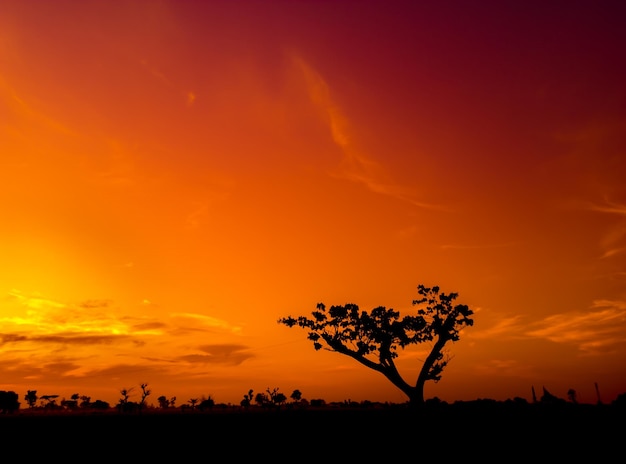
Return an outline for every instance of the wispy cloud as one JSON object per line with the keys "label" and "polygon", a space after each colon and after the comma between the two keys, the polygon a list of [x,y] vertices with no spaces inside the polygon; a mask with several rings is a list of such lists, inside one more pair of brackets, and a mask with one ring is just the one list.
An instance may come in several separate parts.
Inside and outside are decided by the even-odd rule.
{"label": "wispy cloud", "polygon": [[162,72],[155,66],[150,63],[145,59],[139,61],[140,65],[144,68],[151,77],[155,79],[168,88],[173,89],[177,91],[183,98],[185,102],[188,107],[192,106],[195,102],[197,98],[196,92],[190,91],[178,91],[176,85]]}
{"label": "wispy cloud", "polygon": [[441,205],[419,200],[412,189],[396,184],[381,165],[355,148],[352,138],[349,121],[340,107],[333,99],[328,85],[320,74],[298,55],[292,55],[292,61],[303,75],[311,101],[321,112],[328,125],[333,141],[341,150],[344,156],[335,175],[353,182],[361,184],[373,192],[399,199],[421,208],[442,210],[446,209]]}
{"label": "wispy cloud", "polygon": [[590,202],[585,203],[584,205],[588,210],[604,213],[611,214],[615,214],[623,216],[626,216],[626,205],[614,202],[610,200],[606,199],[604,203],[601,204]]}
{"label": "wispy cloud", "polygon": [[20,304],[28,308],[33,309],[56,308],[65,308],[67,304],[56,301],[49,299],[43,298],[37,295],[24,295],[19,291],[14,289],[8,293],[8,297],[11,299],[17,300]]}
{"label": "wispy cloud", "polygon": [[0,345],[11,343],[23,342],[45,344],[72,345],[87,345],[110,344],[114,342],[119,342],[121,338],[128,338],[127,336],[111,335],[89,335],[77,334],[72,332],[66,333],[59,332],[53,335],[37,335],[31,336],[27,335],[7,334],[0,334]]}
{"label": "wispy cloud", "polygon": [[611,257],[625,253],[626,253],[626,247],[622,247],[620,248],[614,248],[603,251],[605,252],[601,255],[601,259],[611,258]]}
{"label": "wispy cloud", "polygon": [[604,259],[613,257],[622,253],[626,250],[626,220],[621,220],[619,223],[614,225],[607,230],[601,240],[600,245],[604,251],[600,258]]}
{"label": "wispy cloud", "polygon": [[[40,295],[28,295],[13,289],[0,303],[0,346],[3,356],[0,367],[5,364],[11,368],[5,371],[4,382],[39,382],[52,378],[69,377],[80,379],[81,385],[98,386],[102,378],[112,381],[135,383],[138,375],[156,382],[160,379],[171,382],[185,369],[187,376],[199,382],[207,377],[207,365],[232,368],[256,356],[249,346],[241,343],[243,328],[225,320],[208,315],[189,312],[177,312],[164,316],[131,316],[109,299],[89,299],[75,303],[60,301]],[[190,332],[198,333],[205,343],[193,343]],[[237,343],[228,342],[235,336]]]}
{"label": "wispy cloud", "polygon": [[169,87],[173,86],[171,82],[165,75],[165,74],[158,70],[155,66],[151,65],[148,61],[144,59],[145,60],[140,60],[140,64],[150,75],[163,84]]}
{"label": "wispy cloud", "polygon": [[169,316],[175,321],[183,326],[190,324],[197,328],[198,326],[206,328],[218,329],[235,334],[241,333],[242,327],[236,325],[232,325],[226,321],[206,315],[194,313],[173,313]]}
{"label": "wispy cloud", "polygon": [[28,100],[20,96],[16,90],[0,74],[0,101],[3,101],[9,111],[21,117],[24,121],[33,122],[49,130],[67,135],[78,135],[70,127],[51,116],[44,111],[36,108],[36,103]]}
{"label": "wispy cloud", "polygon": [[499,318],[494,324],[486,328],[472,327],[472,330],[468,331],[468,336],[472,339],[493,339],[513,337],[519,337],[519,335],[525,327],[520,316],[515,316],[511,317]]}
{"label": "wispy cloud", "polygon": [[147,340],[157,340],[171,346],[180,344],[190,331],[229,335],[241,335],[242,327],[231,324],[227,321],[206,315],[193,313],[172,313],[168,318],[162,319],[148,316],[138,317],[119,314],[120,308],[115,308],[111,300],[88,300],[77,303],[65,303],[37,295],[33,296],[25,295],[14,289],[5,300],[6,304],[18,309],[12,311],[4,310],[5,317],[0,317],[0,343],[28,345],[28,350],[42,344],[52,344],[60,346],[106,344],[126,344],[130,342],[137,346],[145,344]]}
{"label": "wispy cloud", "polygon": [[178,359],[185,362],[197,364],[218,364],[239,365],[244,361],[254,356],[249,350],[247,346],[238,344],[215,344],[211,345],[203,345],[198,348],[203,354],[192,354],[179,357]]}
{"label": "wispy cloud", "polygon": [[494,244],[486,244],[472,245],[450,244],[444,244],[439,247],[443,250],[451,250],[449,249],[462,250],[486,249],[497,248],[505,248],[514,246],[518,245],[515,243],[498,243]]}
{"label": "wispy cloud", "polygon": [[518,360],[512,359],[492,359],[475,366],[475,370],[478,374],[483,376],[488,375],[495,375],[501,377],[528,378],[533,378],[536,374],[533,367],[519,362]]}
{"label": "wispy cloud", "polygon": [[33,336],[41,336],[51,334],[82,334],[87,333],[120,335],[129,333],[128,326],[106,311],[112,303],[110,301],[100,300],[88,300],[75,304],[71,304],[43,297],[39,295],[26,295],[16,290],[12,290],[8,295],[7,301],[26,309],[26,312],[17,312],[16,314],[0,317],[0,329],[6,330],[8,328],[22,332],[26,331]]}
{"label": "wispy cloud", "polygon": [[107,308],[111,306],[112,304],[112,300],[103,300],[95,299],[93,300],[88,300],[81,302],[80,302],[76,305],[81,308],[89,309],[100,308]]}
{"label": "wispy cloud", "polygon": [[525,332],[526,336],[546,339],[556,343],[563,343],[576,345],[584,354],[603,354],[623,349],[626,344],[626,301],[596,300],[588,312],[569,313],[552,315],[535,324]]}
{"label": "wispy cloud", "polygon": [[619,222],[613,225],[606,230],[600,242],[600,246],[603,251],[599,259],[610,259],[616,256],[621,255],[626,251],[626,205],[621,203],[614,202],[607,199],[602,204],[588,203],[586,206],[589,210],[613,216],[619,217]]}
{"label": "wispy cloud", "polygon": [[626,301],[614,300],[595,300],[587,311],[581,311],[556,314],[538,320],[530,321],[519,315],[507,317],[497,318],[488,326],[477,324],[467,331],[466,338],[471,342],[478,340],[516,340],[543,339],[555,343],[571,345],[575,347],[584,355],[604,355],[608,353],[617,352],[626,348]]}

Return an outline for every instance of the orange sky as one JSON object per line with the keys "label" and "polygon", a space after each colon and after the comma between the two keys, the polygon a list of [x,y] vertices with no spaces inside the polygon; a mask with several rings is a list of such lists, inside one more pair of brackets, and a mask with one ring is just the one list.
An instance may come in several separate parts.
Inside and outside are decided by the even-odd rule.
{"label": "orange sky", "polygon": [[[69,398],[74,392],[116,404],[121,389],[149,383],[153,398],[176,396],[179,404],[210,394],[217,402],[238,404],[246,392],[278,388],[288,396],[298,388],[306,399],[403,402],[407,399],[382,376],[337,353],[314,351],[303,330],[277,324],[278,317],[309,315],[318,302],[411,310],[418,284],[438,285],[475,310],[475,322],[450,349],[453,358],[438,384],[427,383],[426,396],[452,400],[527,398],[543,386],[561,398],[572,387],[582,402],[596,402],[595,381],[607,403],[626,390],[626,193],[626,9],[623,2],[533,1],[520,4],[450,2],[314,1],[0,1],[0,388],[24,395],[28,389]],[[407,379],[415,378],[425,351],[423,347],[400,355]]]}

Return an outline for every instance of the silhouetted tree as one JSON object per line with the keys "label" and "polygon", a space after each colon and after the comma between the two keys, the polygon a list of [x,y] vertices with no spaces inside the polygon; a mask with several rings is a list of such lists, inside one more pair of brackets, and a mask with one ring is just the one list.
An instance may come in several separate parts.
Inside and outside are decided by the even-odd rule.
{"label": "silhouetted tree", "polygon": [[202,411],[207,410],[211,410],[215,406],[215,402],[213,398],[209,395],[209,397],[205,399],[202,400],[198,405],[198,409]]}
{"label": "silhouetted tree", "polygon": [[16,392],[12,391],[0,391],[0,413],[5,414],[10,414],[18,410],[20,405],[19,401],[19,396]]}
{"label": "silhouetted tree", "polygon": [[78,401],[80,397],[81,396],[77,393],[73,394],[72,394],[69,400],[63,399],[62,399],[60,404],[62,408],[64,408],[70,410],[75,410],[77,409],[79,404]]}
{"label": "silhouetted tree", "polygon": [[297,390],[294,390],[290,396],[291,399],[296,403],[300,402],[302,398],[302,394],[300,390],[296,389]]}
{"label": "silhouetted tree", "polygon": [[38,399],[37,392],[36,390],[28,390],[27,393],[24,398],[27,403],[29,406],[29,408],[34,408]]}
{"label": "silhouetted tree", "polygon": [[174,408],[175,406],[176,397],[172,397],[169,399],[165,396],[163,395],[157,398],[157,400],[160,408],[165,409],[170,408],[170,407]]}
{"label": "silhouetted tree", "polygon": [[569,389],[567,393],[567,395],[569,399],[572,403],[577,404],[577,392],[573,389]]}
{"label": "silhouetted tree", "polygon": [[56,399],[60,395],[42,395],[40,398],[42,405],[45,409],[55,409],[59,406],[56,403]]}
{"label": "silhouetted tree", "polygon": [[267,395],[267,394],[260,392],[255,395],[255,399],[254,399],[258,406],[264,407],[268,405],[269,401],[270,401]]}
{"label": "silhouetted tree", "polygon": [[130,395],[133,389],[134,388],[126,389],[128,388],[124,388],[120,390],[120,395],[121,393],[122,397],[119,401],[120,404],[124,404],[128,403]]}
{"label": "silhouetted tree", "polygon": [[282,405],[286,402],[287,398],[282,392],[278,392],[272,397],[272,401],[276,406],[280,406]]}
{"label": "silhouetted tree", "polygon": [[84,409],[86,409],[90,407],[91,405],[91,397],[84,395],[83,394],[80,398],[81,402],[80,403],[80,407]]}
{"label": "silhouetted tree", "polygon": [[157,398],[158,403],[160,408],[165,409],[169,408],[170,404],[170,401],[163,395]]}
{"label": "silhouetted tree", "polygon": [[139,403],[139,411],[140,411],[144,408],[146,400],[147,397],[151,394],[151,390],[147,388],[149,384],[145,383],[140,384],[141,391],[142,389],[141,399]]}
{"label": "silhouetted tree", "polygon": [[[473,325],[472,312],[466,304],[453,304],[458,294],[440,292],[439,286],[427,287],[421,284],[417,287],[420,298],[413,301],[413,305],[418,307],[417,315],[400,317],[400,312],[380,306],[370,312],[360,311],[357,305],[332,306],[328,309],[323,303],[319,303],[311,318],[305,316],[280,318],[278,322],[289,327],[298,326],[308,330],[308,337],[313,343],[315,350],[325,349],[347,355],[365,366],[383,374],[389,381],[407,395],[411,404],[419,405],[424,403],[424,386],[427,381],[439,381],[443,370],[449,361],[444,355],[444,348],[448,342],[458,341],[461,329]],[[413,385],[406,382],[396,367],[394,360],[398,355],[398,347],[403,349],[410,345],[423,343],[432,342],[431,348]]]}
{"label": "silhouetted tree", "polygon": [[96,400],[92,403],[88,403],[88,404],[91,409],[102,410],[106,410],[110,409],[110,405],[108,402],[101,400]]}
{"label": "silhouetted tree", "polygon": [[240,404],[243,408],[247,409],[250,406],[253,399],[253,389],[250,389],[247,394],[244,394],[244,398],[241,400]]}
{"label": "silhouetted tree", "polygon": [[72,400],[68,400],[64,398],[63,398],[60,403],[61,408],[68,410],[73,410],[77,409],[78,405],[76,401]]}
{"label": "silhouetted tree", "polygon": [[118,412],[131,412],[136,411],[139,407],[139,403],[128,401],[133,388],[127,389],[129,388],[124,388],[119,391],[123,398],[119,399],[117,406]]}
{"label": "silhouetted tree", "polygon": [[[260,392],[255,395],[254,400],[259,406],[264,407],[270,407],[274,406],[279,407],[287,401],[287,397],[277,388],[272,389],[271,391],[269,387],[266,389],[266,393]],[[244,400],[250,398],[252,394],[252,390],[250,390],[250,395],[244,395]],[[242,405],[244,402],[242,400]]]}

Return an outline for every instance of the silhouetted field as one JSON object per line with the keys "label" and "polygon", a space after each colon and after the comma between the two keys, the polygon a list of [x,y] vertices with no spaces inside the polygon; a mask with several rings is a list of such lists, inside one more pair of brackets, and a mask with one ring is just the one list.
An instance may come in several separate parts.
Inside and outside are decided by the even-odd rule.
{"label": "silhouetted field", "polygon": [[447,462],[452,459],[479,458],[489,461],[564,459],[588,458],[600,463],[624,452],[626,408],[604,405],[578,405],[510,404],[490,402],[468,402],[436,405],[415,409],[403,406],[294,408],[244,410],[237,408],[206,411],[178,411],[146,410],[140,413],[122,414],[112,411],[91,413],[82,411],[60,412],[18,413],[0,416],[1,437],[4,445],[31,442],[30,453],[49,453],[45,456],[59,455],[70,461],[77,451],[76,447],[85,446],[102,458],[120,456],[145,459],[176,458],[176,462],[210,461],[196,457],[225,450],[231,457],[217,462],[270,458],[275,462],[334,462],[359,459],[364,462],[425,456],[440,458]]}

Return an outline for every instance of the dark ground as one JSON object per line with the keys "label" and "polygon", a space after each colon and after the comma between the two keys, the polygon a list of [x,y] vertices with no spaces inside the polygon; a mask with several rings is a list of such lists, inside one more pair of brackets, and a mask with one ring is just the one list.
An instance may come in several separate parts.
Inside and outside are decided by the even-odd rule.
{"label": "dark ground", "polygon": [[197,412],[160,412],[156,410],[135,414],[69,412],[59,413],[41,411],[35,415],[21,412],[0,416],[0,437],[2,450],[16,449],[30,458],[26,462],[60,458],[67,462],[117,461],[122,462],[174,461],[178,463],[197,462],[361,462],[394,462],[436,460],[444,463],[477,458],[485,462],[531,462],[558,461],[623,462],[626,439],[626,408],[604,405],[558,405],[467,402],[450,405],[437,405],[414,410],[404,406],[288,409],[246,411],[238,409]]}

